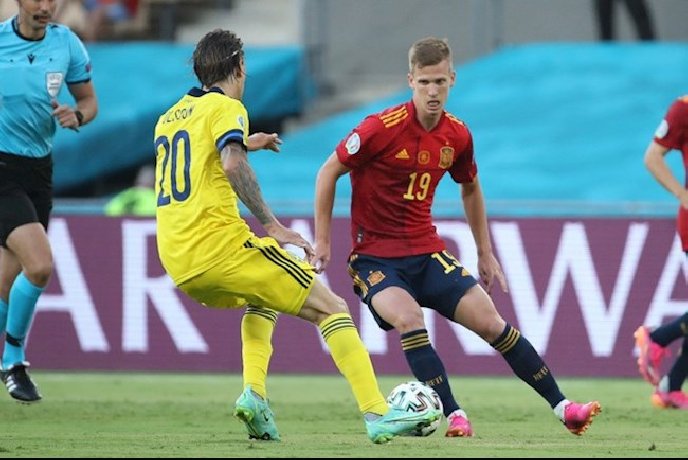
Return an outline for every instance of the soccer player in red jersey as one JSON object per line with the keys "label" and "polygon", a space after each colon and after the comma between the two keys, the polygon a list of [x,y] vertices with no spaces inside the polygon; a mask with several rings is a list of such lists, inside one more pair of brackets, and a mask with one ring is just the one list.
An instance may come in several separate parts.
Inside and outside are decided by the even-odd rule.
{"label": "soccer player in red jersey", "polygon": [[[471,436],[473,432],[470,422],[452,394],[444,366],[428,338],[421,307],[429,308],[475,332],[499,351],[517,375],[548,401],[555,413],[572,433],[581,435],[601,409],[597,401],[581,404],[565,399],[546,364],[519,331],[502,319],[489,295],[495,280],[505,292],[507,287],[500,265],[493,253],[470,131],[463,122],[443,109],[455,79],[451,51],[445,39],[425,38],[410,47],[408,83],[413,93],[411,101],[367,117],[339,144],[318,172],[315,203],[315,252],[312,261],[318,271],[325,270],[331,258],[330,235],[332,211],[337,179],[349,172],[352,186],[351,227],[353,246],[349,267],[356,292],[367,305],[381,329],[399,331],[403,350],[414,376],[434,388],[441,397],[449,425],[446,437]],[[478,269],[487,293],[447,249],[432,223],[431,207],[437,185],[446,172],[459,184],[467,221],[471,228],[478,250]]]}
{"label": "soccer player in red jersey", "polygon": [[[647,381],[656,387],[651,400],[658,407],[688,410],[688,395],[682,391],[682,386],[688,375],[688,311],[678,318],[651,331],[647,326],[640,326],[634,334],[639,351],[638,364],[640,372]],[[688,189],[677,180],[665,161],[665,155],[672,150],[681,150],[684,167],[688,173],[688,96],[684,96],[674,101],[657,129],[653,140],[647,148],[644,159],[646,166],[658,182],[676,197],[679,202],[677,228],[684,252],[688,253]],[[661,361],[670,354],[666,347],[679,338],[683,339],[681,352],[675,361],[668,374],[661,376]]]}

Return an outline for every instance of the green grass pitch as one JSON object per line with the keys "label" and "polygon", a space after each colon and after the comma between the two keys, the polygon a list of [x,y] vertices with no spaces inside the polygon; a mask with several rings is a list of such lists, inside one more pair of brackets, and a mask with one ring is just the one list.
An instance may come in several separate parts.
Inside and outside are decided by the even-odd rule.
{"label": "green grass pitch", "polygon": [[[44,396],[42,403],[29,406],[15,403],[7,394],[0,394],[0,457],[391,457],[408,458],[475,457],[685,457],[688,414],[684,411],[655,409],[649,404],[650,386],[639,379],[559,379],[567,398],[579,400],[599,399],[604,409],[583,437],[572,436],[554,416],[546,403],[515,377],[451,378],[454,391],[472,421],[476,436],[468,439],[443,437],[446,420],[436,433],[426,438],[397,438],[387,445],[373,445],[368,439],[351,393],[344,379],[338,376],[273,375],[269,377],[269,395],[283,442],[248,441],[242,424],[230,416],[234,401],[241,390],[241,377],[234,375],[196,374],[57,373],[44,371],[33,374]],[[383,393],[387,394],[394,385],[410,378],[385,376],[379,379]]]}

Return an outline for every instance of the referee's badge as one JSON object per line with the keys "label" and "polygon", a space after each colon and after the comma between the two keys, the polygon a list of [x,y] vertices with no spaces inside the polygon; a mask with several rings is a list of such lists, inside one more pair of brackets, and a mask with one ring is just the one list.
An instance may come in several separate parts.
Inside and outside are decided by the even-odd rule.
{"label": "referee's badge", "polygon": [[59,72],[47,72],[46,75],[46,85],[47,91],[51,99],[56,99],[60,91],[64,78],[63,73]]}

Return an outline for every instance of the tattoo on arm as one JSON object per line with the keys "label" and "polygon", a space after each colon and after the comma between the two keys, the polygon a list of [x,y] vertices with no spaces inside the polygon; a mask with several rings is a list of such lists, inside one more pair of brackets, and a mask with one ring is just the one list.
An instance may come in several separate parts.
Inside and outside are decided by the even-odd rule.
{"label": "tattoo on arm", "polygon": [[257,181],[257,178],[247,159],[247,153],[242,146],[236,143],[232,142],[222,150],[221,158],[224,165],[227,160],[231,156],[236,163],[236,167],[226,174],[228,179],[239,198],[259,221],[263,225],[273,222],[275,218],[272,212],[264,200]]}

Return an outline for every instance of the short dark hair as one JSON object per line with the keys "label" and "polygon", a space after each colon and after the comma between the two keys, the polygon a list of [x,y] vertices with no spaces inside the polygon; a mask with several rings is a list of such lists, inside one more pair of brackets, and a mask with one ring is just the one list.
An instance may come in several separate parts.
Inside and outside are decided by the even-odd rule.
{"label": "short dark hair", "polygon": [[192,56],[194,72],[201,84],[207,87],[230,76],[234,76],[237,72],[241,70],[241,64],[244,54],[242,41],[234,32],[220,29],[215,29],[204,36],[197,44]]}
{"label": "short dark hair", "polygon": [[452,61],[452,52],[447,39],[441,39],[433,37],[429,37],[416,41],[411,47],[408,54],[409,66],[409,71],[412,72],[415,66],[421,68],[426,66],[438,64],[444,60],[448,60],[451,68],[453,64]]}

